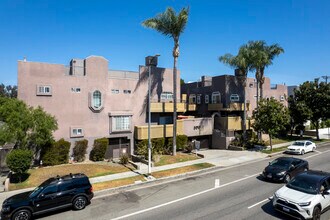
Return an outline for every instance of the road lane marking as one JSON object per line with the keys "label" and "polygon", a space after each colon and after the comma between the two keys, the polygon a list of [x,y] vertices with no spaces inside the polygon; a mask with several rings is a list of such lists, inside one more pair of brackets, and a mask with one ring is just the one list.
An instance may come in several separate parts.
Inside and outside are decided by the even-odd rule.
{"label": "road lane marking", "polygon": [[220,179],[215,179],[215,188],[218,188],[220,185]]}
{"label": "road lane marking", "polygon": [[178,199],[165,203],[155,206],[142,210],[129,214],[115,218],[111,219],[114,220],[118,220],[130,217],[136,215],[144,213],[150,211],[175,203],[188,199],[193,197],[207,193],[217,189],[225,187],[229,185],[243,181],[256,176],[260,175],[260,172],[258,172],[258,173],[250,175],[250,176],[239,179],[231,182],[227,183],[215,188],[211,188],[194,194]]}
{"label": "road lane marking", "polygon": [[248,209],[252,208],[258,205],[267,201],[269,201],[269,198],[265,199],[259,202],[254,204],[254,205],[249,206]]}
{"label": "road lane marking", "polygon": [[313,157],[318,156],[325,153],[330,152],[330,150],[328,150],[315,154],[309,156],[304,158],[304,159],[308,159]]}

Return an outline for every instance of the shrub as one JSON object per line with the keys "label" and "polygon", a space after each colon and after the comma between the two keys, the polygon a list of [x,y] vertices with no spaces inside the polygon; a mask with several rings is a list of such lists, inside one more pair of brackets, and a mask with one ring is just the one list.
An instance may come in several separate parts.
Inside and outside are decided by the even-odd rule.
{"label": "shrub", "polygon": [[104,160],[105,155],[107,148],[109,144],[109,142],[107,138],[101,138],[99,139],[95,139],[94,142],[93,148],[91,152],[90,153],[90,160],[95,161],[100,161]]}
{"label": "shrub", "polygon": [[122,154],[120,157],[120,163],[126,165],[127,164],[129,160],[129,156],[126,154]]}
{"label": "shrub", "polygon": [[69,154],[71,143],[67,141],[66,142],[63,138],[58,141],[52,144],[49,144],[49,146],[44,148],[43,150],[42,157],[43,164],[46,165],[52,166],[55,165],[64,164],[68,163],[69,158]]}
{"label": "shrub", "polygon": [[[177,135],[177,140],[176,138],[177,142],[176,140],[177,147],[176,145],[178,151],[181,151],[186,149],[188,145],[188,137],[185,135]],[[172,149],[173,147],[173,138],[169,138],[168,141],[168,145],[167,143],[168,148]]]}
{"label": "shrub", "polygon": [[77,141],[76,140],[75,145],[73,149],[73,156],[75,160],[75,161],[80,162],[84,161],[85,160],[85,156],[88,145],[88,140],[84,139],[84,140]]}
{"label": "shrub", "polygon": [[[154,155],[159,154],[164,154],[165,150],[165,138],[154,138],[156,139],[151,139],[152,150],[152,160],[154,157]],[[138,141],[137,147],[136,154],[143,156],[146,160],[148,157],[148,140],[143,140],[139,142]]]}
{"label": "shrub", "polygon": [[15,149],[8,154],[6,158],[6,163],[10,170],[16,173],[20,176],[25,173],[27,172],[31,165],[33,157],[33,152],[29,150],[25,149]]}

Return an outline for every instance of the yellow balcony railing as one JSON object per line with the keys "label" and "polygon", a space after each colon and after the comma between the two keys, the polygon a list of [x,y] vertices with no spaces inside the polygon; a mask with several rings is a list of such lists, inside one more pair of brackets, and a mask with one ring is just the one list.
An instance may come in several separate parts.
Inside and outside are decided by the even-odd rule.
{"label": "yellow balcony railing", "polygon": [[[150,132],[151,139],[152,138],[173,137],[173,124],[169,124],[165,125],[151,125]],[[148,139],[148,126],[135,126],[135,138],[139,140]],[[184,134],[183,125],[183,121],[181,120],[177,120],[177,134],[180,135]]]}
{"label": "yellow balcony railing", "polygon": [[196,111],[197,106],[195,105],[197,104],[187,104],[188,108],[187,110],[190,111]]}
{"label": "yellow balcony railing", "polygon": [[211,111],[219,111],[223,108],[223,104],[221,103],[210,103],[212,104],[208,104],[208,110]]}
{"label": "yellow balcony railing", "polygon": [[[174,107],[173,109],[174,104],[172,102],[166,103],[168,102],[158,102],[154,103],[151,103],[150,110],[150,111],[155,113],[168,112],[172,112],[174,111]],[[186,110],[185,103],[177,103],[177,112],[185,112]]]}

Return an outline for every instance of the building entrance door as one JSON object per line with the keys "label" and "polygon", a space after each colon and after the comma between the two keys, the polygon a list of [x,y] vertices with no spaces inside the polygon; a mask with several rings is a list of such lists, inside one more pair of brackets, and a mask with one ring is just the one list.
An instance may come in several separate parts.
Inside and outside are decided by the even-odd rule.
{"label": "building entrance door", "polygon": [[120,137],[118,138],[109,138],[109,145],[106,152],[105,157],[107,159],[114,158],[118,158],[123,154],[129,154],[129,152],[130,140],[126,137]]}

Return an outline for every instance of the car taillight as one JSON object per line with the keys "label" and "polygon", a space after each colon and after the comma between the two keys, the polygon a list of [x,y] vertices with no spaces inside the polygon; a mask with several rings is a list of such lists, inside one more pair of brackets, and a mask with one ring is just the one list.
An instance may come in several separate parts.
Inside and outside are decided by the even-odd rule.
{"label": "car taillight", "polygon": [[93,186],[91,186],[89,190],[91,194],[93,191]]}

